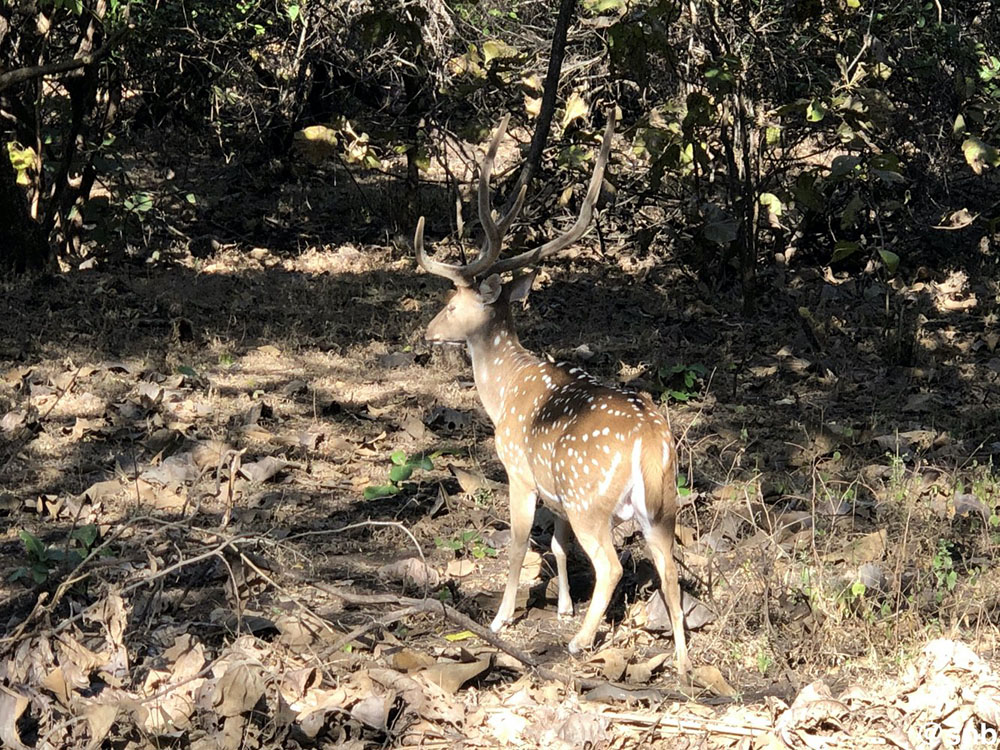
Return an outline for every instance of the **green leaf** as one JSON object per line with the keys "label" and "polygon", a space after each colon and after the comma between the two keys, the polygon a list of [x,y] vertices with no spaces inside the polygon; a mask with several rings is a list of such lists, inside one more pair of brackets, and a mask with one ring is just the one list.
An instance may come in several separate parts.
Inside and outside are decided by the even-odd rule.
{"label": "green leaf", "polygon": [[391,482],[397,484],[410,478],[413,472],[414,466],[410,464],[405,464],[403,465],[396,465],[392,467],[389,473],[389,478]]}
{"label": "green leaf", "polygon": [[500,59],[516,57],[518,53],[516,49],[503,41],[497,40],[490,40],[482,43],[482,53],[485,64],[494,59]]}
{"label": "green leaf", "polygon": [[363,492],[364,499],[369,500],[383,498],[395,495],[399,493],[400,489],[396,486],[392,484],[387,484],[383,485],[372,485],[365,488]]}
{"label": "green leaf", "polygon": [[414,465],[426,471],[430,471],[434,468],[433,463],[430,457],[426,455],[422,455],[410,460],[414,462]]}
{"label": "green leaf", "polygon": [[848,257],[849,257],[860,249],[860,245],[856,242],[844,241],[838,241],[835,245],[833,254],[830,261],[831,263],[835,263]]}
{"label": "green leaf", "polygon": [[194,205],[196,204],[196,197],[193,193],[190,193],[186,194],[185,199],[189,204]]}
{"label": "green leaf", "polygon": [[401,450],[397,450],[392,453],[390,457],[391,462],[397,466],[401,466],[408,462],[407,460],[405,452]]}
{"label": "green leaf", "polygon": [[821,101],[817,99],[813,99],[806,105],[806,119],[811,122],[819,122],[824,119],[827,109],[826,105]]}
{"label": "green leaf", "polygon": [[294,24],[299,17],[300,13],[300,8],[298,4],[293,4],[286,6],[286,13],[290,21]]}
{"label": "green leaf", "polygon": [[399,493],[399,487],[393,484],[374,484],[365,487],[364,496],[365,500],[376,500],[381,497],[390,497]]}
{"label": "green leaf", "polygon": [[858,213],[864,206],[863,202],[859,194],[855,192],[841,214],[841,218],[840,225],[841,229],[846,229],[855,225]]}
{"label": "green leaf", "polygon": [[991,166],[995,167],[1000,166],[1000,151],[996,148],[975,137],[970,137],[962,144],[962,150],[967,162],[976,174],[981,174],[985,166]]}
{"label": "green leaf", "polygon": [[852,597],[856,598],[860,598],[864,596],[866,592],[866,586],[863,582],[857,581],[852,584],[851,589],[851,593]]}
{"label": "green leaf", "polygon": [[46,559],[46,549],[44,544],[36,537],[27,531],[21,530],[18,535],[22,541],[29,556],[34,559],[42,560]]}
{"label": "green leaf", "polygon": [[192,378],[197,379],[199,378],[198,373],[190,366],[186,365],[182,365],[177,368],[178,373],[186,376]]}
{"label": "green leaf", "polygon": [[880,249],[879,254],[882,260],[890,274],[894,274],[898,267],[900,260],[898,254],[888,250]]}
{"label": "green leaf", "polygon": [[769,212],[775,216],[782,216],[783,205],[782,201],[774,194],[769,192],[765,192],[760,195],[759,200],[761,204],[767,208]]}
{"label": "green leaf", "polygon": [[855,170],[860,163],[860,158],[852,155],[841,155],[834,158],[831,165],[831,169],[829,179],[836,179],[851,173]]}
{"label": "green leaf", "polygon": [[98,531],[95,524],[87,524],[76,529],[71,533],[71,538],[80,542],[88,550],[93,545],[96,540],[98,535]]}

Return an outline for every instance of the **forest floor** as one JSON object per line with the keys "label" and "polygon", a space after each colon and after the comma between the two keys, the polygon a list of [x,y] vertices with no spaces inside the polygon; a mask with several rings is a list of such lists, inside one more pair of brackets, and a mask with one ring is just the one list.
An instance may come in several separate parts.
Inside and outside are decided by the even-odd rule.
{"label": "forest floor", "polygon": [[551,517],[538,513],[517,622],[493,639],[485,634],[507,571],[507,486],[463,351],[428,348],[421,333],[444,299],[445,282],[417,271],[407,248],[342,243],[282,254],[270,246],[227,246],[156,262],[4,282],[0,302],[0,607],[1,739],[10,747],[582,747],[924,747],[936,731],[969,742],[1000,722],[1000,528],[1000,323],[996,268],[982,274],[988,255],[962,268],[903,265],[896,279],[775,264],[764,272],[755,314],[654,254],[638,260],[613,243],[543,269],[527,310],[517,313],[525,345],[666,399],[682,455],[681,570],[696,684],[680,681],[641,534],[618,528],[625,575],[591,654],[572,658],[566,650],[593,585],[589,563],[575,548],[569,560],[577,618],[561,622],[552,596]]}

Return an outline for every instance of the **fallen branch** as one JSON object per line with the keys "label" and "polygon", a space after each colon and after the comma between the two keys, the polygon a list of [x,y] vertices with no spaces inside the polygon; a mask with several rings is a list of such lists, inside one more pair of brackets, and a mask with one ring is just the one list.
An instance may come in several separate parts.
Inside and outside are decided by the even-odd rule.
{"label": "fallen branch", "polygon": [[[534,657],[515,647],[485,627],[443,602],[432,599],[418,599],[390,594],[364,594],[302,578],[304,582],[349,604],[356,605],[393,604],[408,607],[414,611],[442,615],[448,620],[462,629],[470,631],[486,642],[528,667],[541,678],[566,684],[578,692],[603,687],[618,688],[628,690],[628,686],[621,686],[605,680],[590,678],[579,678],[541,665]],[[655,694],[655,698],[687,701],[691,697],[679,692],[659,689],[647,691]]]}

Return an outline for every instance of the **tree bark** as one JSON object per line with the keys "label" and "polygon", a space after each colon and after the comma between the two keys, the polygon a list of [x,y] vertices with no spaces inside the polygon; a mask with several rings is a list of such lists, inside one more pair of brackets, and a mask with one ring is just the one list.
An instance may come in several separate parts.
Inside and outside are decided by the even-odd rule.
{"label": "tree bark", "polygon": [[561,0],[559,11],[554,31],[540,109],[526,159],[514,188],[510,193],[504,207],[504,213],[509,210],[523,186],[528,185],[538,169],[549,133],[556,103],[561,69],[564,58],[568,29],[574,17],[576,8],[576,0]]}
{"label": "tree bark", "polygon": [[25,194],[16,182],[16,174],[10,161],[6,146],[7,139],[0,135],[0,272],[9,272],[22,273],[28,270],[39,270],[45,267],[50,257],[50,250],[41,227],[31,219]]}

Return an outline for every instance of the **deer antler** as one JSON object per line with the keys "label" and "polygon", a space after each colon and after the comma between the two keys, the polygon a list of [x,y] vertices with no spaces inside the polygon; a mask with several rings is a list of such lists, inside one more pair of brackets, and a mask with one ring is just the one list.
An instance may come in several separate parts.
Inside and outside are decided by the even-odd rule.
{"label": "deer antler", "polygon": [[476,260],[466,265],[445,263],[432,260],[426,253],[423,240],[424,217],[419,218],[414,241],[418,262],[427,272],[450,279],[457,286],[467,287],[471,285],[475,277],[490,269],[498,257],[502,249],[502,239],[522,206],[527,188],[522,187],[513,206],[498,223],[493,220],[489,184],[492,175],[493,165],[498,146],[505,132],[509,119],[509,114],[504,116],[491,142],[480,167],[480,177],[478,189],[478,207],[480,219],[487,238]]}
{"label": "deer antler", "polygon": [[502,273],[535,264],[543,259],[564,249],[579,240],[589,229],[594,207],[599,195],[605,169],[610,156],[611,142],[615,125],[615,116],[613,110],[609,115],[600,150],[585,198],[576,222],[567,232],[537,248],[497,262],[489,269],[494,273]]}
{"label": "deer antler", "polygon": [[522,207],[526,192],[526,186],[522,186],[511,208],[498,222],[493,219],[489,187],[496,151],[508,125],[509,115],[504,116],[481,164],[478,191],[478,208],[486,239],[475,261],[465,265],[445,263],[433,260],[426,253],[423,236],[425,222],[422,216],[418,221],[414,241],[419,265],[429,273],[447,278],[460,287],[470,287],[476,277],[486,272],[501,273],[534,264],[578,241],[589,228],[595,204],[599,196],[604,173],[610,155],[611,141],[615,125],[615,117],[613,111],[609,116],[595,168],[582,206],[576,222],[567,232],[539,247],[506,259],[498,260],[502,247],[502,240]]}

